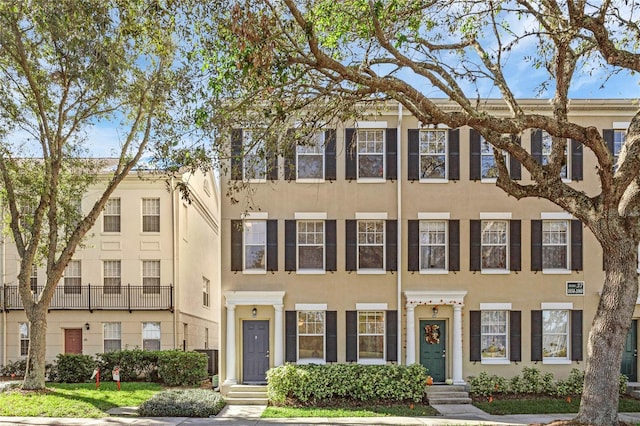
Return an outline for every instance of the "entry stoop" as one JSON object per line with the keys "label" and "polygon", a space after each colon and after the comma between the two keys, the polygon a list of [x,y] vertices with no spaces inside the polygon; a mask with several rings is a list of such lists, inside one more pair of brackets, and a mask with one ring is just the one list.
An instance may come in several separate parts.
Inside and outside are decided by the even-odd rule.
{"label": "entry stoop", "polygon": [[238,384],[229,386],[225,393],[225,400],[228,405],[267,405],[268,400],[267,395],[267,385],[240,385]]}
{"label": "entry stoop", "polygon": [[455,404],[471,404],[472,400],[469,396],[465,386],[453,385],[433,385],[431,386],[427,386],[426,393],[427,398],[430,405]]}
{"label": "entry stoop", "polygon": [[640,399],[640,383],[636,382],[629,382],[627,385],[627,394],[637,399]]}

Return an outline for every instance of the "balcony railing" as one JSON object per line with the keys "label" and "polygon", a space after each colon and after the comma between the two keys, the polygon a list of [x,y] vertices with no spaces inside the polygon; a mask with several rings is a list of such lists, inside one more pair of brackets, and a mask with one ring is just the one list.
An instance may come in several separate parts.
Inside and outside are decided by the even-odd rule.
{"label": "balcony railing", "polygon": [[[100,286],[91,284],[82,286],[69,286],[59,285],[55,290],[49,309],[54,310],[126,310],[130,311],[139,310],[168,310],[173,311],[174,306],[173,293],[173,286],[133,286],[128,284],[119,286]],[[22,310],[23,306],[17,285],[5,285],[0,288],[0,310]],[[38,287],[33,297],[39,297],[43,287]]]}

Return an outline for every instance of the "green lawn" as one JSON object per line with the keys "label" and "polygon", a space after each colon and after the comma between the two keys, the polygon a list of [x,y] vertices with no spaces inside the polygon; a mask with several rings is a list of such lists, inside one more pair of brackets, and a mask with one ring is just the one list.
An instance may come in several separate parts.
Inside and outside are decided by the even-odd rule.
{"label": "green lawn", "polygon": [[[474,405],[487,413],[499,415],[515,414],[574,413],[578,412],[580,401],[579,397],[573,398],[569,403],[566,399],[546,397],[531,399],[494,399],[490,404],[487,400],[481,401],[474,401]],[[619,412],[640,412],[640,400],[627,397],[620,398],[619,408]]]}
{"label": "green lawn", "polygon": [[408,404],[398,405],[384,406],[350,407],[324,407],[320,408],[310,407],[282,407],[268,406],[262,414],[262,418],[280,418],[303,417],[370,417],[393,416],[411,417],[434,416],[439,413],[429,405],[416,404],[412,407]]}
{"label": "green lawn", "polygon": [[74,384],[48,384],[46,392],[23,392],[19,390],[11,390],[4,392],[0,392],[0,416],[30,416],[53,417],[75,417],[98,418],[108,416],[106,412],[110,408],[122,406],[137,406],[162,389],[160,385],[155,383],[121,383],[121,391],[118,391],[114,382],[103,382],[97,390],[94,383]]}

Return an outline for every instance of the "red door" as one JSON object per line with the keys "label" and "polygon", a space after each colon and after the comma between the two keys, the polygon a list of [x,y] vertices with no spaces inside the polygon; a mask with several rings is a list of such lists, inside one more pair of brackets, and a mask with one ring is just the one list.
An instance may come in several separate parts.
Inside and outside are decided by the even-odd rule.
{"label": "red door", "polygon": [[65,353],[82,354],[82,328],[76,329],[65,329]]}

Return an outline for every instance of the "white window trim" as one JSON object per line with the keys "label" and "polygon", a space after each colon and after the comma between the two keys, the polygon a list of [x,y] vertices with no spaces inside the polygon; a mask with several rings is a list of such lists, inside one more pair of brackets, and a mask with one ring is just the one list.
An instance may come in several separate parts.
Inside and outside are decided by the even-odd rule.
{"label": "white window trim", "polygon": [[355,125],[356,129],[379,129],[386,130],[388,127],[388,122],[386,121],[356,121]]}
{"label": "white window trim", "polygon": [[[242,244],[242,265],[243,269],[242,272],[244,275],[263,275],[267,273],[267,262],[266,258],[267,254],[267,247],[268,243],[267,239],[266,230],[267,225],[265,222],[265,240],[264,244],[265,260],[265,264],[264,269],[246,269],[246,239],[245,224],[243,220]],[[245,219],[244,220],[267,220],[265,219]],[[268,213],[264,213],[265,216]],[[255,213],[251,216],[256,215]]]}
{"label": "white window trim", "polygon": [[450,218],[450,212],[418,212],[417,217],[420,220],[449,220]]}
{"label": "white window trim", "polygon": [[[571,155],[572,157],[571,148],[571,140],[567,140],[566,147],[566,165],[565,163],[567,177],[563,177],[561,180],[565,183],[572,183],[571,168]],[[550,157],[550,154],[548,155],[543,154],[544,148],[544,143],[541,144],[541,150],[542,158]],[[544,130],[540,130],[544,133],[549,133]]]}
{"label": "white window trim", "polygon": [[[571,314],[570,312],[573,308],[573,303],[541,303],[541,310],[554,310],[569,311],[567,321],[567,353],[565,358],[554,358],[552,357],[546,358],[543,353],[542,362],[543,364],[552,365],[569,365],[573,363],[570,352],[572,343],[571,326]],[[544,341],[544,330],[542,335],[543,343]]]}
{"label": "white window trim", "polygon": [[616,121],[612,122],[612,128],[615,130],[628,130],[629,127],[631,123],[627,121],[628,122],[614,122]]}
{"label": "white window trim", "polygon": [[445,251],[445,268],[432,268],[422,269],[422,244],[419,240],[419,248],[420,252],[419,255],[420,269],[419,273],[422,275],[443,275],[448,274],[449,270],[449,231],[448,224],[445,219],[422,219],[421,222],[424,221],[445,221],[444,233],[445,235],[445,245],[444,243]]}
{"label": "white window trim", "polygon": [[388,310],[388,304],[386,303],[356,303],[355,307],[356,311],[375,311]]}
{"label": "white window trim", "polygon": [[294,215],[294,219],[299,220],[326,220],[327,218],[327,213],[325,212],[295,212]]}
{"label": "white window trim", "polygon": [[[384,330],[382,334],[383,338],[383,354],[381,359],[368,359],[370,358],[362,359],[360,357],[360,347],[359,349],[360,331],[357,332],[357,363],[364,365],[383,365],[387,363],[387,355],[386,351],[387,341],[387,321],[385,315],[384,320]],[[375,303],[363,303],[361,304],[356,304],[357,316],[357,329],[359,329],[359,316],[360,312],[369,311],[386,311],[387,303],[373,304]],[[380,307],[384,306],[384,308]]]}
{"label": "white window trim", "polygon": [[[298,219],[301,221],[313,221],[317,222],[321,220],[322,224],[323,242],[322,247],[323,251],[322,268],[306,268],[302,269],[299,267],[300,263],[300,252],[299,250],[300,246],[298,237],[299,235],[299,222],[296,222],[296,274],[303,275],[317,275],[326,274],[326,224],[323,222],[326,218],[326,213],[310,213],[310,215],[324,215],[324,219],[315,218],[305,219]],[[308,247],[311,246],[320,246],[318,245],[304,245]],[[296,220],[298,215],[296,212]]]}
{"label": "white window trim", "polygon": [[[375,126],[369,127],[369,125],[364,126],[358,125],[355,136],[356,142],[355,141],[356,178],[357,183],[377,183],[386,182],[386,175],[387,161],[386,157],[387,147],[386,135],[385,131],[387,122],[358,122],[359,124],[374,123],[372,124],[380,123],[384,123],[384,127],[380,126]],[[365,153],[372,155],[380,155],[382,158],[382,177],[360,177],[360,153],[358,149],[359,138],[358,131],[360,130],[381,130],[383,138],[383,148],[381,153]]]}
{"label": "white window trim", "polygon": [[560,303],[552,302],[544,302],[539,306],[541,306],[540,310],[573,310],[573,302],[558,302]]}
{"label": "white window trim", "polygon": [[[265,178],[246,178],[247,170],[246,155],[250,152],[245,152],[245,148],[246,134],[249,133],[253,135],[254,131],[250,129],[243,129],[242,134],[242,139],[241,143],[243,154],[241,161],[242,161],[242,181],[246,183],[266,183],[268,179],[268,160],[266,157],[261,159],[265,164],[264,170]],[[260,144],[264,144],[264,140],[258,143]],[[257,148],[258,146],[254,144],[253,148]]]}
{"label": "white window trim", "polygon": [[387,220],[388,218],[388,213],[386,212],[356,212],[355,215],[355,219],[358,220]]}
{"label": "white window trim", "polygon": [[[555,218],[549,217],[543,220],[542,230],[544,234],[544,221],[564,221],[567,223],[566,262],[567,268],[544,268],[543,266],[542,273],[544,275],[570,275],[572,272],[570,268],[571,264],[571,224],[570,219],[564,218]],[[544,250],[545,245],[543,241],[542,246],[542,250]],[[541,216],[546,216],[545,214],[541,213]],[[550,216],[559,216],[560,214],[555,215]],[[543,240],[544,242],[544,235]]]}
{"label": "white window trim", "polygon": [[[300,365],[315,364],[321,365],[326,364],[326,345],[327,341],[326,330],[327,323],[326,312],[326,304],[323,309],[298,309],[298,306],[305,306],[303,305],[296,305],[296,325],[299,320],[298,316],[300,312],[307,311],[324,311],[324,334],[322,335],[323,339],[324,349],[323,354],[324,354],[323,358],[307,358],[301,359],[299,354],[300,348],[300,334],[298,328],[296,326],[296,363]],[[324,305],[305,305],[308,306],[322,306]],[[317,334],[313,335],[317,337]]]}
{"label": "white window trim", "polygon": [[[448,183],[449,181],[448,177],[449,173],[449,149],[450,147],[448,138],[449,138],[448,132],[449,128],[437,128],[423,128],[419,129],[419,133],[423,131],[444,131],[445,135],[445,177],[443,178],[423,178],[419,176],[419,183],[428,183],[437,184]],[[420,144],[418,147],[418,174],[420,175],[421,165],[420,165],[423,153],[420,149]],[[429,153],[424,155],[430,155]],[[417,141],[420,143],[420,140]]]}
{"label": "white window trim", "polygon": [[[511,309],[511,303],[480,303],[480,311],[507,311],[506,320],[506,326],[507,328],[505,333],[507,346],[506,351],[506,357],[498,359],[489,359],[491,358],[483,359],[481,355],[480,363],[484,365],[508,365],[511,363],[509,350],[510,342],[510,323],[509,312]],[[481,338],[482,336],[482,330],[481,332]]]}
{"label": "white window trim", "polygon": [[[480,178],[481,176],[480,182],[487,184],[494,184],[497,182],[497,178],[484,178],[482,175],[482,157],[487,154],[483,154],[482,149],[482,144],[484,141],[484,137],[480,136],[481,149],[480,152]],[[503,157],[505,157],[505,161],[507,169],[510,173],[510,160],[508,152],[503,150]],[[492,149],[496,148],[491,145]]]}
{"label": "white window trim", "polygon": [[511,220],[512,218],[512,213],[510,212],[480,212],[478,217],[482,220]]}
{"label": "white window trim", "polygon": [[[381,275],[386,274],[386,235],[387,231],[386,226],[386,222],[382,219],[359,219],[357,220],[372,221],[382,221],[383,229],[383,239],[382,244],[379,245],[377,244],[373,246],[382,246],[383,265],[379,268],[359,268],[360,261],[359,252],[360,244],[358,238],[358,226],[360,224],[356,221],[356,265],[357,269],[356,273],[362,275]],[[383,213],[386,217],[387,213]],[[356,217],[359,215],[356,213]],[[372,246],[371,244],[366,246]]]}
{"label": "white window trim", "polygon": [[[325,130],[321,130],[317,132],[322,134],[321,153],[299,153],[297,144],[295,147],[296,165],[296,183],[324,183],[326,180],[325,175],[326,167],[325,160],[326,162],[325,151],[326,143]],[[299,155],[304,155],[317,156],[321,157],[322,161],[322,178],[299,178]]]}
{"label": "white window trim", "polygon": [[268,212],[246,212],[242,214],[241,215],[241,219],[244,220],[267,220],[268,218]]}
{"label": "white window trim", "polygon": [[575,218],[574,216],[569,213],[565,212],[541,212],[539,217],[543,220],[574,220]]}
{"label": "white window trim", "polygon": [[480,310],[512,310],[512,303],[480,303]]}
{"label": "white window trim", "polygon": [[505,269],[493,269],[495,268],[486,269],[482,267],[482,221],[487,220],[494,220],[507,221],[511,220],[511,213],[491,213],[489,217],[482,217],[487,214],[480,212],[481,222],[481,232],[480,239],[481,255],[480,264],[481,269],[479,273],[487,275],[507,275],[511,273],[510,266],[510,230],[509,223],[507,223],[506,232],[506,240]]}

